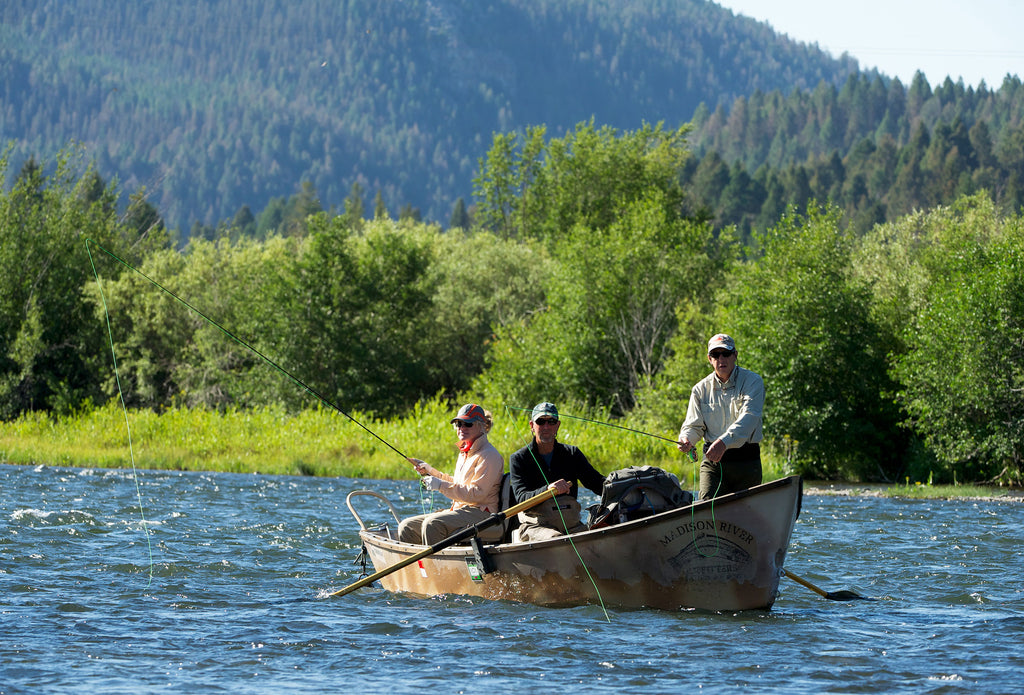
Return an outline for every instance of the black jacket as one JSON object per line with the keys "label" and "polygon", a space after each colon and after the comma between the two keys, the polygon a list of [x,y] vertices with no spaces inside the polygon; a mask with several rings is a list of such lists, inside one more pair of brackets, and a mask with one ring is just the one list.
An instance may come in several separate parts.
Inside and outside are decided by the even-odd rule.
{"label": "black jacket", "polygon": [[532,440],[530,444],[512,454],[509,461],[512,490],[517,501],[523,501],[543,492],[551,483],[562,478],[572,482],[571,496],[577,498],[578,482],[599,496],[602,492],[605,477],[592,466],[586,457],[577,447],[555,442],[550,467],[547,467],[537,450],[536,440]]}

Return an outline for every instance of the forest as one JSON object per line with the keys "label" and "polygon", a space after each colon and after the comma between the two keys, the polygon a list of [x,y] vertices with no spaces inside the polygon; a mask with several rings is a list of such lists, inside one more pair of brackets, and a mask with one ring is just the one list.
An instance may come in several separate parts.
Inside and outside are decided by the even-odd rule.
{"label": "forest", "polygon": [[532,403],[544,397],[648,431],[675,432],[691,385],[708,372],[704,351],[708,335],[725,329],[737,339],[741,364],[762,374],[767,384],[765,443],[784,456],[790,469],[818,479],[1021,483],[1024,442],[1024,230],[1020,213],[1003,211],[985,190],[857,232],[834,203],[813,201],[803,210],[790,205],[776,222],[744,243],[736,226],[717,227],[689,203],[690,193],[679,175],[692,157],[685,128],[643,127],[629,132],[582,122],[565,136],[549,136],[542,127],[494,137],[474,186],[472,227],[449,229],[411,218],[396,220],[381,206],[370,217],[353,197],[342,212],[314,211],[288,233],[196,239],[178,250],[142,196],[119,211],[119,191],[76,151],[65,152],[51,165],[22,166],[0,200],[0,418],[10,419],[41,410],[58,415],[85,411],[122,396],[130,408],[248,408],[274,404],[293,412],[325,402],[387,418],[432,402]]}
{"label": "forest", "polygon": [[803,207],[811,200],[832,200],[857,231],[985,189],[1003,211],[1020,209],[1024,163],[1024,92],[1019,78],[1008,74],[1001,85],[966,86],[947,77],[934,87],[921,73],[908,85],[873,72],[861,72],[850,56],[834,58],[703,0],[599,2],[552,0],[346,2],[251,0],[242,13],[214,0],[161,3],[11,0],[0,5],[0,137],[16,170],[32,157],[52,159],[69,144],[80,143],[104,180],[118,180],[123,197],[142,194],[161,216],[174,243],[182,248],[193,235],[213,240],[224,225],[262,236],[280,226],[293,197],[305,208],[340,209],[356,190],[397,216],[465,226],[474,179],[493,136],[543,126],[552,135],[564,135],[585,120],[629,131],[660,122],[670,129],[687,124],[693,153],[683,172],[693,205],[718,226],[736,225],[744,239],[774,223],[790,203]]}
{"label": "forest", "polygon": [[897,80],[886,84],[881,78],[853,75],[839,88],[823,83],[810,92],[796,90],[787,97],[757,92],[713,113],[700,108],[693,121],[692,145],[699,156],[691,160],[684,177],[696,196],[720,225],[736,224],[744,235],[771,225],[789,205],[805,206],[809,200],[829,200],[842,209],[856,232],[865,233],[876,223],[897,219],[916,210],[949,203],[960,196],[987,190],[1001,209],[1012,212],[1024,206],[1024,92],[1019,78],[1008,77],[998,91],[967,88],[948,79],[934,91],[920,72],[906,90]]}
{"label": "forest", "polygon": [[709,370],[703,351],[709,334],[725,330],[738,339],[741,365],[762,373],[768,386],[765,444],[787,470],[832,480],[1021,483],[1024,449],[1024,304],[1021,217],[1024,200],[1024,95],[1019,77],[971,88],[947,78],[934,87],[921,73],[908,85],[786,38],[704,0],[495,0],[368,1],[251,0],[243,12],[216,0],[161,3],[11,0],[0,7],[0,420],[71,417],[118,403],[155,414],[189,410],[217,413],[271,407],[293,414],[325,405],[383,420],[442,410],[467,399],[508,406],[552,399],[575,411],[642,430],[675,435],[691,385]]}
{"label": "forest", "polygon": [[339,208],[355,183],[396,212],[406,206],[426,219],[446,223],[458,200],[472,197],[472,180],[494,134],[540,125],[561,136],[586,119],[628,130],[663,121],[672,128],[689,121],[702,102],[712,109],[757,91],[808,90],[823,82],[837,86],[858,69],[855,61],[779,37],[767,27],[704,0],[496,0],[247,0],[241,9],[221,0],[181,0],[170,4],[124,0],[6,0],[0,4],[0,143],[13,142],[16,167],[31,157],[52,158],[70,142],[82,143],[105,180],[117,179],[127,192],[144,189],[179,243],[184,244],[194,223],[215,227],[244,208],[263,210],[275,198],[296,194],[304,181],[313,184],[326,209]]}

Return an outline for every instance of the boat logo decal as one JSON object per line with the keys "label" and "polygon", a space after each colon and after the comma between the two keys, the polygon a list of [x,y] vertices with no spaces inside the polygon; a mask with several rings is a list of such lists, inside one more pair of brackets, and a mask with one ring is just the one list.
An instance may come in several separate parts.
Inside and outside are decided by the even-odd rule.
{"label": "boat logo decal", "polygon": [[681,524],[664,536],[660,541],[662,546],[675,552],[667,558],[668,564],[688,581],[748,580],[755,573],[756,541],[753,535],[745,529],[727,521],[695,520]]}

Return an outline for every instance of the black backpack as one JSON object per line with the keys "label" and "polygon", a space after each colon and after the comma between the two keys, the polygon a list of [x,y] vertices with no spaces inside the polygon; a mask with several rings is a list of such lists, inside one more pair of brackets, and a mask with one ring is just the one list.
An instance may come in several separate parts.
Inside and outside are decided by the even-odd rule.
{"label": "black backpack", "polygon": [[611,472],[606,478],[603,487],[601,502],[589,508],[591,529],[630,521],[694,503],[692,493],[682,489],[676,476],[659,468],[645,465],[629,467]]}

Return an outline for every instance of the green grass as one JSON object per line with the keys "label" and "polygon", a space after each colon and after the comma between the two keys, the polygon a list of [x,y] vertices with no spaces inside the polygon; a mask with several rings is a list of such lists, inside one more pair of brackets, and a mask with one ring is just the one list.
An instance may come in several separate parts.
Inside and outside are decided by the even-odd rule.
{"label": "green grass", "polygon": [[[323,408],[290,415],[277,408],[223,411],[175,409],[158,414],[145,410],[125,411],[113,404],[62,418],[33,413],[0,425],[0,461],[13,464],[37,464],[82,467],[127,468],[134,466],[145,469],[193,470],[290,475],[334,476],[385,479],[412,478],[414,473],[401,455],[422,458],[440,469],[451,472],[457,454],[451,425],[452,409],[437,400],[420,404],[404,418],[378,420],[354,411],[351,418]],[[678,451],[672,442],[608,426],[597,421],[564,417],[559,440],[580,446],[597,469],[606,472],[631,465],[658,466],[677,475],[685,487],[693,488],[697,465]],[[512,410],[494,412],[495,423],[489,437],[506,459],[529,440],[527,414]],[[769,460],[765,466],[765,480],[784,475]],[[658,436],[672,438],[675,432],[657,432]]]}
{"label": "green grass", "polygon": [[[407,416],[386,421],[353,411],[349,417],[328,409],[313,409],[290,415],[277,407],[219,412],[202,409],[175,409],[159,414],[144,409],[125,412],[115,404],[60,417],[31,412],[9,422],[0,422],[0,462],[24,465],[54,465],[89,468],[130,468],[155,469],[386,479],[414,478],[414,473],[402,455],[424,459],[440,469],[451,473],[457,453],[451,425],[452,409],[437,399],[417,405]],[[652,432],[653,436],[621,428],[630,423],[616,422],[612,428],[598,416],[584,418],[564,415],[559,440],[581,447],[596,468],[605,473],[632,465],[653,465],[674,473],[686,489],[695,489],[698,465],[660,437],[674,438],[675,432]],[[999,496],[1001,491],[977,485],[937,485],[908,482],[875,492],[888,496],[934,499]],[[529,440],[526,412],[510,409],[493,412],[496,420],[489,437],[506,459]],[[763,446],[764,480],[775,479],[791,473],[777,447]]]}
{"label": "green grass", "polygon": [[[24,465],[54,465],[89,468],[131,468],[156,469],[387,479],[413,479],[414,473],[402,456],[419,457],[450,473],[456,457],[455,439],[449,421],[454,411],[437,399],[419,405],[405,417],[385,421],[352,411],[352,419],[334,411],[318,408],[291,415],[278,408],[221,411],[176,409],[159,414],[144,409],[125,412],[114,403],[64,418],[31,412],[9,422],[0,422],[0,462]],[[618,422],[612,428],[598,416],[590,418],[564,416],[559,440],[581,447],[596,468],[605,473],[632,465],[653,465],[675,473],[685,488],[696,489],[697,464],[660,437],[673,438],[675,432],[639,432],[622,429],[630,423]],[[977,485],[938,485],[911,481],[875,491],[886,496],[932,499],[1004,496],[1004,491]],[[528,441],[529,433],[526,412],[511,409],[496,411],[490,439],[506,458]],[[791,473],[779,448],[768,445],[762,448],[765,481]]]}
{"label": "green grass", "polygon": [[1009,496],[1009,492],[996,488],[969,484],[939,485],[918,482],[913,484],[897,485],[882,490],[883,495],[891,497],[903,497],[925,499],[948,499],[974,497],[972,498]]}

